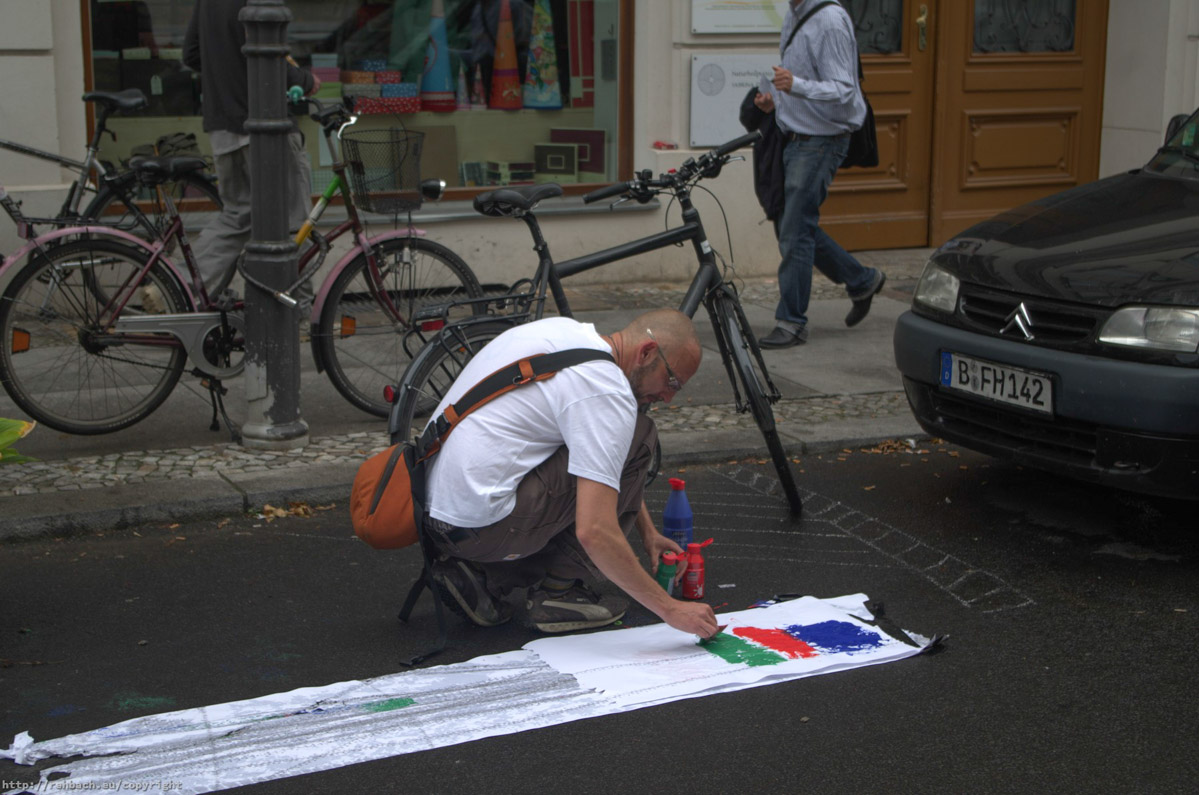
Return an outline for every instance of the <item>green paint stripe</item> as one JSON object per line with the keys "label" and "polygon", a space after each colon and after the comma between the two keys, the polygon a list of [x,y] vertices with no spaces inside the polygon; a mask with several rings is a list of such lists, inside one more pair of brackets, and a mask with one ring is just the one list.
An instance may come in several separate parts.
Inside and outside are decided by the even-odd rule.
{"label": "green paint stripe", "polygon": [[732,665],[742,663],[752,666],[772,665],[780,663],[788,658],[774,651],[749,642],[741,638],[722,632],[710,640],[702,644],[700,648],[721,658]]}
{"label": "green paint stripe", "polygon": [[377,713],[391,711],[407,707],[412,705],[416,702],[413,698],[403,697],[364,705],[364,709],[368,712]]}

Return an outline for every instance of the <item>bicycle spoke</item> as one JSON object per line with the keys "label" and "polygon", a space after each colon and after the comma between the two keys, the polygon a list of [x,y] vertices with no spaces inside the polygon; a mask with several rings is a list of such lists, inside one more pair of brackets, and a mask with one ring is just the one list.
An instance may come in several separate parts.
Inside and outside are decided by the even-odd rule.
{"label": "bicycle spoke", "polygon": [[364,256],[360,256],[334,279],[313,336],[329,377],[339,392],[355,405],[377,416],[387,416],[391,408],[384,396],[384,387],[397,384],[412,361],[402,342],[412,328],[408,321],[426,306],[481,296],[482,291],[470,270],[454,253],[435,243],[420,239],[395,238],[376,243],[371,250],[376,269],[372,269]]}
{"label": "bicycle spoke", "polygon": [[[103,290],[119,284],[133,290],[144,284],[155,285],[167,312],[185,310],[182,292],[166,273],[154,266],[138,284],[133,282],[145,269],[144,253],[112,241],[91,239],[69,243],[28,264],[17,273],[0,303],[0,326],[5,344],[0,352],[0,372],[11,397],[26,413],[53,428],[72,433],[101,433],[127,426],[147,415],[167,396],[180,375],[186,357],[180,346],[152,344],[114,333],[109,325],[99,326]],[[10,344],[17,328],[25,338],[21,347]]]}

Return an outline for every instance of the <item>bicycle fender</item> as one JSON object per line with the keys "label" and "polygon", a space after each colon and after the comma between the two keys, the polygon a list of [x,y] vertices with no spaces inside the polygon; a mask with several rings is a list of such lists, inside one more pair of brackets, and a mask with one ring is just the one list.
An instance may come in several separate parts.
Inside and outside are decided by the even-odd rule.
{"label": "bicycle fender", "polygon": [[[66,227],[39,236],[29,241],[0,264],[0,278],[17,263],[24,262],[27,256],[39,247],[63,238],[73,237],[86,234],[95,237],[112,239],[131,246],[140,250],[148,256],[155,254],[156,248],[143,239],[122,230],[102,225]],[[164,255],[159,260],[173,275],[181,288],[190,309],[194,310],[196,306],[195,299],[187,279],[183,278],[178,268]]]}
{"label": "bicycle fender", "polygon": [[[310,318],[310,323],[315,326],[319,321],[322,310],[333,284],[342,271],[363,252],[361,245],[356,245],[345,254],[332,267],[322,282],[320,289],[314,298]],[[370,237],[366,242],[371,244],[388,240],[412,237],[425,237],[424,230],[413,228],[405,228]]]}

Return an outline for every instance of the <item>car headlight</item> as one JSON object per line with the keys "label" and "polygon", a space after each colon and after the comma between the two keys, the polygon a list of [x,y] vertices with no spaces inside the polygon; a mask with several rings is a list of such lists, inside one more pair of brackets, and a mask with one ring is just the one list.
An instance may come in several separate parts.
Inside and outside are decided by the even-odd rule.
{"label": "car headlight", "polygon": [[950,315],[955,311],[960,284],[960,280],[955,276],[940,266],[931,261],[926,264],[914,293],[913,301]]}
{"label": "car headlight", "polygon": [[1199,350],[1199,310],[1193,309],[1133,306],[1123,308],[1113,313],[1104,325],[1099,336],[1100,342],[1121,346],[1193,353]]}

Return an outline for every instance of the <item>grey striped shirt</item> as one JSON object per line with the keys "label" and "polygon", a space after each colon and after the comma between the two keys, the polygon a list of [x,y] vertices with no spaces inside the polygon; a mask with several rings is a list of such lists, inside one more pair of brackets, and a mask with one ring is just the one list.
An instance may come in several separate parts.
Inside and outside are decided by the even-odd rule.
{"label": "grey striped shirt", "polygon": [[[854,130],[861,126],[865,116],[865,103],[858,84],[856,43],[851,19],[842,7],[834,5],[819,10],[804,23],[785,50],[780,52],[781,65],[792,73],[794,79],[789,93],[775,92],[777,122],[782,131],[813,135],[835,135]],[[780,50],[799,20],[822,0],[804,0],[791,5],[784,21],[780,41]]]}

